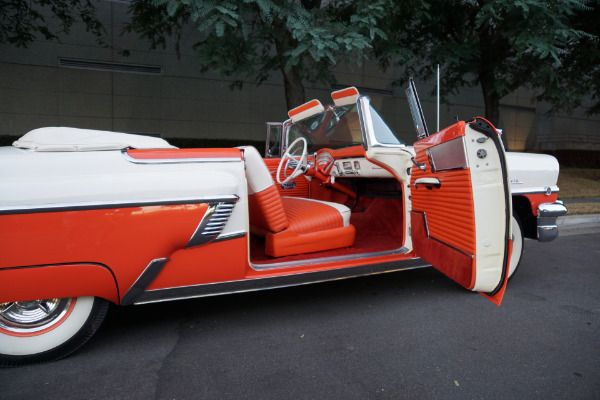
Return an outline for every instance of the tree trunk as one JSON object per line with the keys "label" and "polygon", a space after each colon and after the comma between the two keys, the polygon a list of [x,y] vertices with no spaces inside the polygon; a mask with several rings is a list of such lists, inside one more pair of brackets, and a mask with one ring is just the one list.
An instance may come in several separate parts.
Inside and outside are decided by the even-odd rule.
{"label": "tree trunk", "polygon": [[299,73],[296,67],[292,67],[286,72],[284,66],[282,66],[281,69],[283,75],[284,81],[284,85],[287,109],[290,110],[304,103],[305,101],[305,90]]}
{"label": "tree trunk", "polygon": [[279,67],[284,79],[284,86],[287,109],[290,110],[304,103],[305,101],[305,92],[299,68],[297,65],[286,70],[286,65],[289,59],[284,55],[287,50],[295,48],[297,44],[289,32],[286,31],[281,21],[277,20],[273,22],[273,26],[282,34],[280,38],[274,40],[275,47],[279,58]]}
{"label": "tree trunk", "polygon": [[498,127],[499,121],[499,104],[500,98],[497,92],[493,88],[493,75],[488,73],[482,72],[484,73],[480,73],[480,82],[483,94],[485,106],[485,118],[490,122],[496,127]]}

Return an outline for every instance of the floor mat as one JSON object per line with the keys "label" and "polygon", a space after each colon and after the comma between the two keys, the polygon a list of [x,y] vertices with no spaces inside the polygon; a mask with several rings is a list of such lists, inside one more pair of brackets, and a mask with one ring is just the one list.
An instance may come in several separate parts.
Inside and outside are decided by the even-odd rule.
{"label": "floor mat", "polygon": [[399,199],[361,198],[351,216],[351,223],[356,227],[356,238],[353,246],[349,247],[318,252],[274,258],[264,254],[265,242],[264,238],[254,235],[250,237],[251,262],[255,264],[266,264],[304,260],[327,257],[393,250],[401,247],[403,243],[404,220],[402,203]]}

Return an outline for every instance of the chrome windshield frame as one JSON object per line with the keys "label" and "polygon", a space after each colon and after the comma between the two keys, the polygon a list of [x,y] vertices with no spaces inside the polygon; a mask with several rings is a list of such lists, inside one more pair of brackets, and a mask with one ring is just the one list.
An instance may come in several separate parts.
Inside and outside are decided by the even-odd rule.
{"label": "chrome windshield frame", "polygon": [[[377,139],[371,113],[371,101],[370,96],[364,95],[357,98],[357,105],[361,129],[363,136],[363,145],[365,150],[378,147],[383,148],[405,148],[407,144],[403,143],[394,144],[382,143]],[[401,140],[390,128],[390,130],[396,139]]]}

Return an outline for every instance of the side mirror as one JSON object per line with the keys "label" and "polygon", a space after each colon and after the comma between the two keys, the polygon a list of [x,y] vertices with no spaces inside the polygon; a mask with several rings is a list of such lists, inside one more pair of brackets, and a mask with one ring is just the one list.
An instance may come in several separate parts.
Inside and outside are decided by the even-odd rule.
{"label": "side mirror", "polygon": [[281,145],[282,131],[283,123],[273,122],[266,122],[267,128],[266,143],[265,152],[265,158],[281,158]]}

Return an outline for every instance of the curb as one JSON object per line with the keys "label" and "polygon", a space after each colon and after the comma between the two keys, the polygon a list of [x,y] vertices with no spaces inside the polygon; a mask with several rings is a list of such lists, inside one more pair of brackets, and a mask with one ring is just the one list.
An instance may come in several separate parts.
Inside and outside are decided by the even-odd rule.
{"label": "curb", "polygon": [[559,235],[564,235],[583,234],[600,232],[600,214],[586,214],[582,215],[565,216],[557,218],[557,223],[559,230]]}

